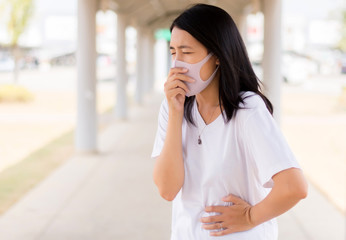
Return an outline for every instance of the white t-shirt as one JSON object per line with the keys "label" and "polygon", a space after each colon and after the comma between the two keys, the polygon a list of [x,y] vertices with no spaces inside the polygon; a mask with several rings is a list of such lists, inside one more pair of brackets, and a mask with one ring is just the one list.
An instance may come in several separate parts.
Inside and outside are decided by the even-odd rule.
{"label": "white t-shirt", "polygon": [[[277,239],[277,226],[275,218],[250,230],[231,234],[219,237],[211,237],[208,230],[203,230],[200,218],[208,215],[204,210],[206,206],[217,205],[228,205],[221,199],[230,194],[238,196],[253,206],[265,198],[273,185],[272,176],[281,171],[292,167],[299,168],[298,164],[276,123],[267,109],[261,97],[252,92],[242,92],[242,97],[248,96],[241,106],[246,108],[237,111],[236,117],[234,117],[226,124],[221,114],[211,123],[206,126],[201,135],[202,144],[198,145],[198,135],[206,125],[199,112],[195,101],[192,110],[192,115],[197,127],[187,122],[184,117],[182,128],[182,144],[185,173],[184,183],[181,190],[173,201],[172,216],[172,227],[171,240],[203,240],[207,239],[230,240],[272,240]],[[152,154],[153,158],[159,156],[163,147],[165,139],[168,119],[168,106],[166,98],[162,103],[160,110],[158,122],[158,128]]]}

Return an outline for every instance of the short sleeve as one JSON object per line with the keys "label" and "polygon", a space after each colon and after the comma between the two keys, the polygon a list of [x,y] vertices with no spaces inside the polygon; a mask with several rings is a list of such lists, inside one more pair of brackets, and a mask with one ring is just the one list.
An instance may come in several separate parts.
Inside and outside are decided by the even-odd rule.
{"label": "short sleeve", "polygon": [[260,107],[254,109],[245,121],[243,127],[244,134],[243,143],[245,147],[245,154],[253,165],[255,174],[256,174],[261,185],[267,188],[273,188],[273,183],[272,176],[284,170],[291,168],[300,168],[281,131],[272,116],[263,103]]}
{"label": "short sleeve", "polygon": [[167,126],[168,122],[168,104],[166,99],[165,98],[162,102],[159,113],[158,118],[158,126],[154,143],[153,150],[151,156],[153,158],[155,158],[160,155],[161,152],[163,147],[166,135]]}

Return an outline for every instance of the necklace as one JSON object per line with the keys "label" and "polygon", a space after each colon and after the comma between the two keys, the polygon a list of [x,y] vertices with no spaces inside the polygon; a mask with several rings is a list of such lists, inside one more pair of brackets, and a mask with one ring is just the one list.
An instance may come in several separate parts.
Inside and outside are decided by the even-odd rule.
{"label": "necklace", "polygon": [[202,130],[199,134],[198,139],[198,144],[200,145],[202,144],[201,135],[206,127],[207,127],[211,120],[216,110],[219,105],[219,103],[215,108],[211,116],[210,117],[208,122],[206,122],[206,123]]}

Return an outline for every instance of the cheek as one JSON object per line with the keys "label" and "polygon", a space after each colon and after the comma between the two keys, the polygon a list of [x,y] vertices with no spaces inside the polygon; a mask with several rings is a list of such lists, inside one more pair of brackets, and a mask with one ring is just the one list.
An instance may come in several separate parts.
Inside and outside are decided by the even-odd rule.
{"label": "cheek", "polygon": [[216,68],[216,66],[211,60],[210,62],[211,58],[208,62],[203,65],[200,72],[200,76],[203,81],[205,81],[212,75]]}

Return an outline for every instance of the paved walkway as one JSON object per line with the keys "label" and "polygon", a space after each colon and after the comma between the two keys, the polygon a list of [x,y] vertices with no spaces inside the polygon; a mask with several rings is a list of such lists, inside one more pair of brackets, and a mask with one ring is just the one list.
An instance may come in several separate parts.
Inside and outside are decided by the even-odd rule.
{"label": "paved walkway", "polygon": [[[7,240],[155,240],[169,239],[170,223],[170,203],[160,199],[152,180],[153,161],[149,158],[156,130],[157,114],[161,97],[154,95],[145,101],[144,105],[131,108],[129,121],[125,122],[113,120],[111,125],[99,135],[100,151],[98,155],[82,155],[76,156],[69,160],[23,198],[0,218],[0,240]],[[344,216],[333,207],[314,187],[310,186],[309,197],[300,203],[292,210],[279,218],[280,234],[280,240],[345,240],[344,230],[345,222]]]}

